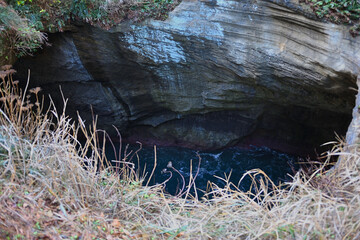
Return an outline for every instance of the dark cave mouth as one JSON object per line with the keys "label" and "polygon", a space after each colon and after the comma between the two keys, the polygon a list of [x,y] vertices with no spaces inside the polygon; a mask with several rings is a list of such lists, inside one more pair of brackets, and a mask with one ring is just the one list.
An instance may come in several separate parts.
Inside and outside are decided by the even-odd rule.
{"label": "dark cave mouth", "polygon": [[[201,196],[206,192],[208,180],[220,187],[224,187],[226,178],[242,191],[248,191],[252,183],[250,176],[241,179],[248,171],[255,169],[263,171],[265,175],[258,174],[258,178],[268,178],[276,184],[291,181],[291,177],[311,159],[317,160],[321,153],[328,151],[332,145],[320,146],[324,143],[336,140],[335,132],[340,135],[344,136],[351,118],[348,114],[338,114],[326,111],[306,111],[301,107],[297,107],[294,113],[290,108],[286,108],[280,118],[273,114],[261,117],[262,121],[258,128],[253,128],[253,133],[241,139],[230,142],[229,146],[206,148],[208,143],[204,141],[202,147],[195,138],[193,142],[174,138],[171,129],[180,126],[184,127],[202,123],[207,123],[206,119],[211,118],[210,124],[199,125],[205,132],[207,128],[211,131],[222,129],[231,129],[235,126],[231,126],[223,120],[217,129],[218,120],[229,114],[233,118],[237,116],[234,112],[229,113],[223,112],[192,116],[188,119],[171,121],[166,124],[165,135],[161,130],[154,131],[154,127],[144,126],[135,126],[124,135],[123,144],[129,143],[129,150],[135,152],[141,142],[141,150],[134,159],[138,159],[134,163],[139,171],[143,171],[145,167],[148,173],[153,169],[155,154],[153,145],[157,145],[157,164],[151,184],[160,184],[164,182],[165,191],[173,195],[180,195],[183,184],[187,186],[191,174],[198,177],[195,182],[198,189],[197,195]],[[295,132],[300,138],[291,142],[279,137]],[[322,124],[320,128],[308,125],[318,119],[322,120],[331,119],[326,124]],[[277,126],[278,135],[274,138],[272,127]],[[108,156],[111,160],[115,158],[110,149]],[[177,171],[168,168],[169,161]],[[285,122],[284,118],[294,120]],[[303,139],[307,139],[306,146]],[[191,194],[195,194],[193,189]],[[189,129],[185,133],[189,133]]]}
{"label": "dark cave mouth", "polygon": [[[125,140],[130,143],[135,143],[138,141],[147,146],[151,146],[155,145],[162,146],[183,147],[196,150],[205,151],[221,150],[231,147],[235,147],[244,149],[248,149],[253,146],[258,147],[263,147],[293,155],[304,157],[316,157],[316,155],[329,150],[326,146],[321,146],[325,143],[336,140],[336,136],[345,136],[348,127],[352,117],[351,114],[334,112],[325,110],[315,110],[303,107],[291,106],[267,105],[262,113],[255,117],[249,117],[248,113],[243,111],[219,111],[202,114],[198,114],[186,115],[176,119],[172,119],[163,123],[153,126],[137,122],[129,125],[129,127],[122,132]],[[153,118],[161,118],[158,115]]]}

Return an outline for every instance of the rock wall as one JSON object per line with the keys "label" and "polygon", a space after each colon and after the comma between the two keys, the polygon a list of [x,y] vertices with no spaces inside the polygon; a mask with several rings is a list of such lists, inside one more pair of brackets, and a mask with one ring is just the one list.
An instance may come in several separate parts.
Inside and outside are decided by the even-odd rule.
{"label": "rock wall", "polygon": [[[360,140],[360,92],[358,92],[356,97],[355,106],[353,109],[352,113],[352,117],[353,117],[346,134],[346,144],[348,148],[354,147],[357,149],[359,148]],[[357,78],[357,84],[359,90],[360,84],[360,74]]]}
{"label": "rock wall", "polygon": [[118,127],[127,139],[166,145],[179,145],[202,149],[211,149],[234,145],[264,145],[288,152],[308,151],[327,141],[334,139],[334,132],[344,135],[351,118],[351,111],[354,101],[356,77],[360,72],[360,38],[352,38],[346,26],[317,21],[300,14],[301,8],[292,2],[293,9],[282,6],[289,1],[243,0],[184,0],[165,21],[150,20],[141,24],[123,23],[108,31],[85,25],[74,26],[72,31],[50,35],[51,45],[34,57],[21,59],[17,64],[21,77],[28,67],[32,72],[32,85],[40,86],[60,104],[59,84],[65,96],[69,98],[68,110],[71,115],[78,110],[89,122],[91,118],[90,104],[99,118],[99,127],[113,132],[112,124]]}

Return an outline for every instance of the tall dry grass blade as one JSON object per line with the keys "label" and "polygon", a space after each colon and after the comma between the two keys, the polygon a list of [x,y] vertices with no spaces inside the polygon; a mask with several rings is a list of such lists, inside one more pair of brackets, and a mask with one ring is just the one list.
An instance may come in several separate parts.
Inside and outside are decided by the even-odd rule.
{"label": "tall dry grass blade", "polygon": [[157,154],[156,145],[154,145],[154,166],[147,182],[145,186],[147,187],[149,185],[150,181],[154,174],[155,170],[157,166]]}

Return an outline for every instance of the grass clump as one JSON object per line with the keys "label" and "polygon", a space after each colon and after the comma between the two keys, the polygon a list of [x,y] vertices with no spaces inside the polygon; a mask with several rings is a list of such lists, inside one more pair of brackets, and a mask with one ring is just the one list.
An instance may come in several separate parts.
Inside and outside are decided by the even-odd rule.
{"label": "grass clump", "polygon": [[[104,154],[103,145],[99,145],[96,121],[88,129],[80,118],[78,126],[66,116],[63,109],[59,114],[54,105],[44,114],[41,108],[43,102],[38,96],[39,89],[31,89],[31,96],[27,98],[27,91],[17,90],[17,84],[12,78],[14,71],[8,65],[0,72],[1,82],[2,109],[0,113],[0,239],[23,239],[211,239],[360,239],[360,156],[355,146],[345,153],[339,144],[328,155],[325,161],[309,173],[302,170],[297,173],[290,182],[277,186],[260,169],[250,171],[245,174],[253,179],[251,191],[245,192],[239,190],[236,185],[228,181],[228,176],[223,177],[226,187],[222,188],[209,182],[207,192],[202,199],[190,195],[190,189],[195,188],[194,179],[198,174],[191,175],[190,184],[183,189],[183,198],[169,195],[163,191],[163,184],[148,187],[143,177],[130,161],[133,157],[125,151],[119,153],[114,167],[110,167]],[[336,168],[325,170],[331,157],[339,156],[343,156]],[[79,132],[83,132],[87,139],[85,144],[80,145],[76,137]],[[30,99],[35,99],[35,104],[31,105]],[[166,171],[172,171],[172,163]]]}

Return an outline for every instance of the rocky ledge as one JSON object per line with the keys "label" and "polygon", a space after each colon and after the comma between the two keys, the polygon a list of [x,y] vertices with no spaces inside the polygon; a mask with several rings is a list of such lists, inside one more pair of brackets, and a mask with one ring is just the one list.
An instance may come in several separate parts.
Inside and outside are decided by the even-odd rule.
{"label": "rocky ledge", "polygon": [[201,149],[212,149],[235,145],[262,145],[288,152],[311,151],[323,143],[335,138],[335,132],[343,136],[350,121],[354,100],[357,76],[360,72],[360,38],[352,38],[347,27],[318,21],[303,15],[296,4],[292,3],[292,8],[284,7],[288,1],[244,0],[240,1],[222,0],[184,0],[165,21],[150,20],[141,24],[123,23],[108,31],[85,25],[74,26],[72,31],[50,35],[51,47],[47,47],[35,56],[22,59],[17,63],[17,69],[24,70],[31,68],[31,85],[43,87],[45,93],[51,93],[55,101],[61,104],[59,84],[65,96],[69,98],[68,111],[72,115],[78,110],[83,117],[91,121],[90,104],[99,118],[99,127],[114,133],[112,125],[119,128],[127,139],[166,145],[178,145]]}

